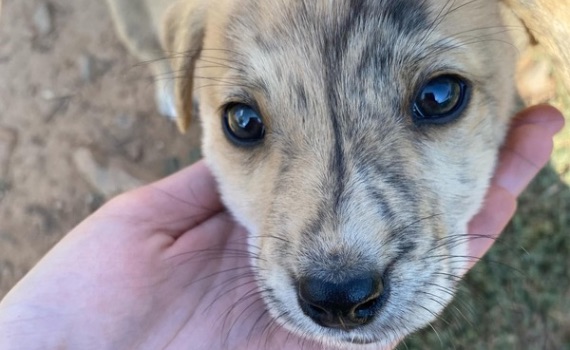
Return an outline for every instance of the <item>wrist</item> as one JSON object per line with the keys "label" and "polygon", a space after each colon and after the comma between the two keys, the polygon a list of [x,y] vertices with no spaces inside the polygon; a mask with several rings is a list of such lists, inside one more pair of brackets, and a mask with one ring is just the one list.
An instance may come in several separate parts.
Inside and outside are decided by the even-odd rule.
{"label": "wrist", "polygon": [[45,349],[68,348],[63,341],[67,338],[65,332],[66,327],[63,324],[63,318],[56,315],[51,311],[41,306],[28,305],[24,306],[20,305],[12,305],[2,302],[0,305],[0,349],[6,350],[17,349]]}

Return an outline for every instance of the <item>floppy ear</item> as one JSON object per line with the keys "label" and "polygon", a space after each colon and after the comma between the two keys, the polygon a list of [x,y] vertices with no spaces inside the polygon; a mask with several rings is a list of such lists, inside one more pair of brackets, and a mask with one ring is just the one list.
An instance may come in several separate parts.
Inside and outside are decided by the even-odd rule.
{"label": "floppy ear", "polygon": [[169,7],[165,14],[163,19],[162,44],[170,58],[171,64],[173,70],[175,101],[177,113],[176,121],[178,128],[182,133],[186,132],[192,119],[193,103],[193,80],[195,64],[202,47],[206,17],[206,3],[210,0],[182,0],[175,3]]}
{"label": "floppy ear", "polygon": [[566,0],[503,0],[521,20],[535,39],[547,49],[551,55],[558,61],[559,65],[556,70],[569,92],[570,90],[570,1]]}

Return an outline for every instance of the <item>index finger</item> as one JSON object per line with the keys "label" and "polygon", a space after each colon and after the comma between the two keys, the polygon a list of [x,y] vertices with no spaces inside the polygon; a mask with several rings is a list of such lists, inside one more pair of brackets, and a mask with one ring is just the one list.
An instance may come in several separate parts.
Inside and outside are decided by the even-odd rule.
{"label": "index finger", "polygon": [[518,197],[530,182],[547,163],[553,148],[552,137],[564,126],[564,120],[561,113],[553,107],[545,105],[540,105],[525,110],[514,120],[507,140],[500,153],[498,165],[493,181],[494,185],[499,186],[511,193],[514,197]]}
{"label": "index finger", "polygon": [[[549,106],[543,105],[529,108],[521,113],[514,121],[504,146],[501,151],[496,172],[489,189],[483,206],[479,214],[472,219],[469,225],[469,234],[472,238],[469,244],[469,255],[475,257],[482,257],[508,223],[516,210],[516,199],[544,165],[548,162],[552,149],[552,137],[564,126],[564,119],[558,110]],[[469,269],[475,264],[474,260],[469,265]]]}

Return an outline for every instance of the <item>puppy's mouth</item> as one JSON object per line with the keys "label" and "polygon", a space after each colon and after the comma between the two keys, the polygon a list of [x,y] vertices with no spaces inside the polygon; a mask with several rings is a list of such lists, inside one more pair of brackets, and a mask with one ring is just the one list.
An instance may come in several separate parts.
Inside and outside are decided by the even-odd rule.
{"label": "puppy's mouth", "polygon": [[[391,293],[390,275],[393,263],[381,271],[363,272],[348,274],[341,274],[339,278],[319,278],[315,276],[296,276],[288,270],[287,297],[273,289],[265,296],[268,306],[273,313],[279,315],[278,320],[284,327],[294,331],[301,331],[305,336],[338,345],[384,343],[386,339],[377,338],[390,333],[382,331],[386,326],[389,315],[383,315],[384,308],[390,299]],[[335,276],[330,273],[327,277]]]}
{"label": "puppy's mouth", "polygon": [[[407,273],[409,263],[396,253],[390,257],[387,262],[378,264],[362,261],[354,265],[353,269],[340,267],[338,269],[322,270],[322,266],[334,266],[325,262],[305,265],[313,268],[298,267],[297,274],[288,268],[273,272],[273,276],[279,276],[280,281],[288,281],[280,288],[273,288],[265,299],[272,314],[278,316],[278,322],[291,331],[328,344],[339,346],[374,344],[383,345],[392,344],[406,333],[416,328],[425,315],[419,315],[425,310],[432,309],[429,305],[424,308],[425,300],[414,299],[412,295],[423,296],[423,292],[413,292],[421,289],[424,278],[416,279],[419,269],[413,268],[414,273]],[[415,315],[409,313],[417,305],[419,314]]]}

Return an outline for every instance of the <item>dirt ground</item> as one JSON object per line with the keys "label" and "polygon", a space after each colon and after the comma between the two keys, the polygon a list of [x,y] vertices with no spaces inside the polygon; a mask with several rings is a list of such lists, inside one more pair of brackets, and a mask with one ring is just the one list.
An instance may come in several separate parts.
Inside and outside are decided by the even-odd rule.
{"label": "dirt ground", "polygon": [[74,0],[5,0],[0,19],[0,298],[64,234],[93,211],[113,193],[162,177],[195,159],[199,136],[195,130],[183,136],[178,133],[174,125],[155,112],[152,82],[145,66],[129,56],[115,35],[104,1]]}
{"label": "dirt ground", "polygon": [[[146,67],[128,54],[116,36],[104,1],[76,0],[4,0],[0,17],[0,299],[62,236],[114,194],[164,176],[198,159],[199,130],[196,126],[186,135],[180,135],[174,125],[155,112],[152,82]],[[535,102],[552,99],[555,87],[548,78],[541,80],[535,77],[548,76],[550,67],[529,64],[527,98]],[[570,179],[570,159],[565,152],[558,174]],[[565,140],[559,139],[558,146],[570,148],[568,133]]]}

